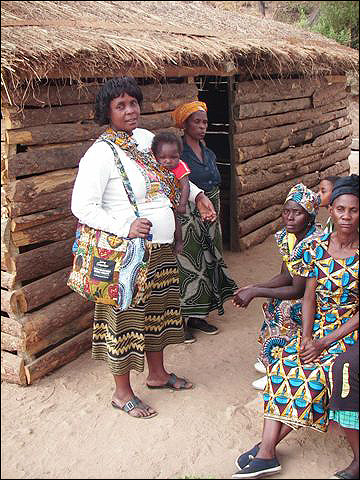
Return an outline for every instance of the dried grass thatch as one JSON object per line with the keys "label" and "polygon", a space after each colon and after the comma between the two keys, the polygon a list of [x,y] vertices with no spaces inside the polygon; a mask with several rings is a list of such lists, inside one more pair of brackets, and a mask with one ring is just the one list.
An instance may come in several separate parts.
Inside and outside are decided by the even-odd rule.
{"label": "dried grass thatch", "polygon": [[51,1],[1,1],[2,37],[2,81],[10,88],[14,88],[20,81],[52,77],[80,78],[86,71],[87,76],[101,77],[105,73],[142,71],[146,77],[163,75],[168,67],[203,66],[224,71],[224,64],[229,63],[254,75],[258,70],[280,73],[284,70],[309,75],[357,70],[358,52],[342,46],[319,35],[297,29],[293,26],[247,15],[226,12],[199,1],[192,2],[174,1]]}

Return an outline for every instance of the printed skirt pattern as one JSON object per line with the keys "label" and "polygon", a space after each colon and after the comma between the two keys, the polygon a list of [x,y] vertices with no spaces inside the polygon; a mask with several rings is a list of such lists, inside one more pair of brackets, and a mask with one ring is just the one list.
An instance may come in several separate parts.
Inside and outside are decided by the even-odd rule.
{"label": "printed skirt pattern", "polygon": [[182,343],[184,339],[184,328],[180,310],[179,295],[179,282],[177,265],[175,257],[170,244],[153,244],[143,300],[135,307],[131,307],[121,312],[115,307],[96,303],[93,330],[92,355],[94,359],[106,361],[113,375],[127,374],[132,369],[142,373],[144,369],[144,351],[162,351],[167,345]]}
{"label": "printed skirt pattern", "polygon": [[219,188],[217,187],[206,194],[213,204],[217,215],[217,222],[211,223],[202,221],[198,211],[192,203],[188,202],[186,215],[179,215],[184,245],[183,253],[177,257],[179,270],[181,303],[182,313],[185,317],[193,316],[198,317],[205,317],[212,311],[217,309],[220,316],[224,313],[223,303],[232,296],[237,289],[235,282],[229,276],[227,267],[223,259],[222,246],[222,237],[219,217],[220,213],[220,199]]}
{"label": "printed skirt pattern", "polygon": [[[278,360],[269,366],[267,370],[267,385],[264,392],[264,417],[280,421],[296,429],[302,426],[307,426],[323,432],[327,430],[329,421],[329,403],[330,385],[329,372],[337,357],[358,341],[358,330],[354,331],[332,344],[321,353],[320,357],[310,364],[304,364],[299,355],[301,336],[300,329],[297,333],[281,351]],[[305,276],[317,278],[316,294],[316,311],[313,328],[313,339],[320,339],[330,334],[348,321],[358,311],[359,305],[358,277],[359,265],[359,251],[356,255],[342,259],[335,259],[328,254],[329,233],[320,239],[314,240],[313,244],[304,255],[304,268],[298,271]]]}

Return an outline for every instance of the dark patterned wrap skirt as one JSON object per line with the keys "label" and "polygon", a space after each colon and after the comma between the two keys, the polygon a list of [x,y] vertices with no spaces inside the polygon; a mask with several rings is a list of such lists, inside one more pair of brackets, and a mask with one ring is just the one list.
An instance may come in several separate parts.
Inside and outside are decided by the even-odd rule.
{"label": "dark patterned wrap skirt", "polygon": [[180,311],[179,294],[179,279],[176,259],[170,244],[153,244],[143,301],[135,307],[131,307],[121,313],[115,307],[96,303],[93,329],[92,358],[107,362],[113,375],[123,375],[133,369],[140,372],[144,370],[144,351],[155,352],[162,351],[167,345],[182,343],[184,339],[184,327]]}
{"label": "dark patterned wrap skirt", "polygon": [[236,284],[231,278],[223,258],[222,245],[222,237],[220,221],[220,192],[218,186],[205,194],[211,201],[217,214],[217,219],[214,223],[203,222],[195,205],[188,202],[186,215],[179,215],[184,243],[183,253],[177,256],[179,271],[182,314],[186,317],[205,317],[214,310],[218,310],[218,315],[224,315],[224,303],[227,299],[232,298],[237,288]]}

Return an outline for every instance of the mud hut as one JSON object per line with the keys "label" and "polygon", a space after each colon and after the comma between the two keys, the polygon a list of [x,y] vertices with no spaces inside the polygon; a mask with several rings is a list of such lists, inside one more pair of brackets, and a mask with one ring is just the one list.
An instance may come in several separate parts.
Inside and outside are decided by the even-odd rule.
{"label": "mud hut", "polygon": [[66,282],[72,259],[71,250],[76,222],[70,211],[70,198],[79,160],[88,147],[102,131],[93,121],[93,101],[100,84],[108,78],[128,74],[136,78],[144,91],[142,126],[155,132],[173,128],[170,113],[178,104],[198,98],[208,103],[210,124],[206,142],[217,153],[222,179],[222,222],[225,240],[232,249],[243,249],[260,242],[279,227],[281,205],[290,187],[300,181],[314,188],[325,175],[347,173],[352,131],[348,111],[346,72],[357,69],[358,53],[316,35],[266,19],[224,12],[200,2],[22,1],[3,1],[2,6],[2,65],[1,69],[2,127],[1,192],[2,196],[1,253],[1,336],[2,380],[26,385],[73,359],[90,346],[93,305],[69,290]]}

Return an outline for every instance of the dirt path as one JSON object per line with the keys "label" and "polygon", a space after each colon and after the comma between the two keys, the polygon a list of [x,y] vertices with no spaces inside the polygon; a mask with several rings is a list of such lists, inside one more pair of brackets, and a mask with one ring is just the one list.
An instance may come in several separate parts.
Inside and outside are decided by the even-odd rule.
{"label": "dirt path", "polygon": [[[262,428],[262,403],[260,394],[251,388],[251,382],[260,376],[253,368],[258,349],[256,339],[261,323],[260,308],[262,299],[252,301],[247,310],[239,310],[227,303],[224,317],[212,316],[212,321],[220,327],[221,333],[215,336],[198,335],[198,340],[195,344],[170,347],[165,352],[167,366],[170,370],[187,377],[196,383],[196,389],[187,392],[149,391],[143,386],[147,374],[132,374],[136,393],[159,411],[158,417],[147,421],[137,420],[111,408],[110,401],[113,388],[113,381],[104,363],[91,360],[90,351],[27,388],[2,382],[1,448],[2,452],[1,479],[109,479],[136,478],[157,479],[206,478],[227,479],[235,471],[234,460],[238,454],[259,441]],[[324,479],[350,463],[351,454],[343,436],[333,429],[324,435],[308,429],[293,434],[279,447],[279,457],[284,469],[273,479]],[[226,252],[225,259],[238,286],[258,281],[278,273],[280,266],[280,258],[271,236],[263,244],[242,253]],[[352,157],[353,168],[357,167],[358,153]]]}

